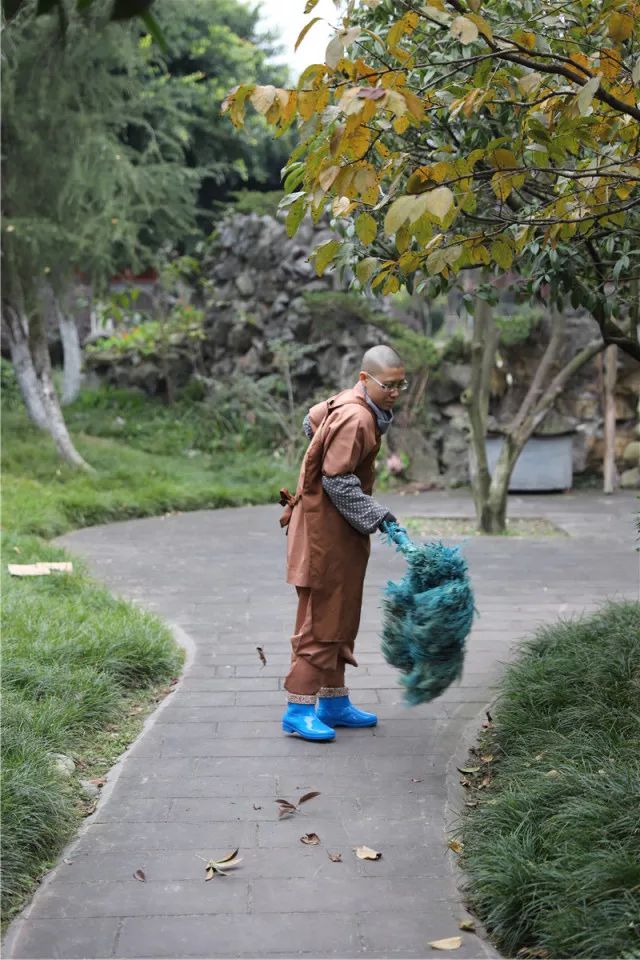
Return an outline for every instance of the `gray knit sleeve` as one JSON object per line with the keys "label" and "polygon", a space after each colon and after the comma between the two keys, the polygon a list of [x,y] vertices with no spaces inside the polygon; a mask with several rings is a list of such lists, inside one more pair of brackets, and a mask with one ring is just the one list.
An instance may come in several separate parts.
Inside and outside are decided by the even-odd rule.
{"label": "gray knit sleeve", "polygon": [[363,491],[358,477],[353,474],[344,474],[330,477],[323,475],[322,480],[323,488],[336,508],[350,525],[363,534],[369,534],[377,530],[388,510]]}
{"label": "gray knit sleeve", "polygon": [[307,414],[303,421],[303,429],[305,434],[310,441],[313,437],[313,430],[309,414]]}

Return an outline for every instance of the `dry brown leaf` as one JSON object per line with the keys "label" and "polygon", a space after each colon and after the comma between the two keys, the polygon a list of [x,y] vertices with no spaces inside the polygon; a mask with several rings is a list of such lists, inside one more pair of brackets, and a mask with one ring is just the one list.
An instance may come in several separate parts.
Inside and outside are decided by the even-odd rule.
{"label": "dry brown leaf", "polygon": [[482,754],[480,757],[481,761],[488,764],[494,761],[494,756],[491,754]]}
{"label": "dry brown leaf", "polygon": [[256,811],[261,810],[262,808],[262,806],[254,803],[253,805],[253,809]]}
{"label": "dry brown leaf", "polygon": [[320,791],[313,791],[308,793],[307,793],[300,797],[298,801],[298,806],[320,795]]}
{"label": "dry brown leaf", "polygon": [[256,649],[258,653],[259,658],[263,666],[266,666],[267,662],[266,656],[265,656],[263,648],[261,646],[257,646]]}
{"label": "dry brown leaf", "polygon": [[133,877],[138,880],[142,882],[146,882],[146,876],[143,870],[139,869],[134,872]]}
{"label": "dry brown leaf", "polygon": [[464,777],[461,777],[459,781],[461,785],[465,788],[469,788],[471,785],[470,781]]}
{"label": "dry brown leaf", "polygon": [[429,942],[429,946],[434,949],[441,950],[454,950],[459,948],[462,944],[462,937],[457,936]]}
{"label": "dry brown leaf", "polygon": [[100,777],[98,778],[93,778],[89,780],[89,782],[99,787],[103,787],[106,782],[106,777]]}
{"label": "dry brown leaf", "polygon": [[316,845],[320,843],[320,839],[318,835],[314,833],[307,833],[300,838],[302,843],[309,845]]}
{"label": "dry brown leaf", "polygon": [[463,843],[455,839],[449,840],[447,845],[449,849],[450,849],[455,853],[461,853],[463,850]]}
{"label": "dry brown leaf", "polygon": [[378,860],[382,858],[382,853],[374,850],[366,846],[360,846],[355,849],[356,856],[360,859],[365,860]]}
{"label": "dry brown leaf", "polygon": [[342,854],[338,852],[333,853],[329,852],[328,855],[331,861],[334,862],[342,862]]}
{"label": "dry brown leaf", "polygon": [[423,782],[423,779],[419,778],[411,778],[411,782],[414,783],[419,783]]}
{"label": "dry brown leaf", "polygon": [[465,801],[465,806],[474,808],[478,806],[480,801],[473,799]]}
{"label": "dry brown leaf", "polygon": [[465,918],[459,921],[459,929],[466,931],[475,932],[476,928],[474,920],[470,918]]}

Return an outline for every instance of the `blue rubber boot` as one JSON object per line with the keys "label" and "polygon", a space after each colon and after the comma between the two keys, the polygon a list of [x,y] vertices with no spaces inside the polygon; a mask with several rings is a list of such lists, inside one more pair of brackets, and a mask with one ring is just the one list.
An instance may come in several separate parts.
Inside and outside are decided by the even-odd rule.
{"label": "blue rubber boot", "polygon": [[316,712],[318,719],[331,727],[345,727],[362,728],[376,726],[378,719],[375,714],[362,711],[351,704],[348,694],[337,696],[322,696],[322,691],[318,698]]}
{"label": "blue rubber boot", "polygon": [[330,741],[335,739],[335,731],[318,718],[315,711],[315,704],[288,703],[288,707],[282,719],[282,728],[285,733],[296,734],[307,740],[314,741]]}

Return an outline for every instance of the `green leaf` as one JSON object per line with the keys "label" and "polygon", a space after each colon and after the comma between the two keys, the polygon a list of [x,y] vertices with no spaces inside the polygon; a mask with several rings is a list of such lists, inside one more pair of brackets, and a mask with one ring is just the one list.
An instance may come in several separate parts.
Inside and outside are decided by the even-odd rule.
{"label": "green leaf", "polygon": [[137,16],[142,16],[149,8],[154,0],[114,0],[110,19],[113,21],[131,19]]}
{"label": "green leaf", "polygon": [[318,276],[322,276],[330,263],[340,248],[340,241],[333,239],[318,247],[315,253],[315,268]]}
{"label": "green leaf", "polygon": [[513,258],[513,253],[509,244],[503,239],[496,239],[491,245],[490,251],[492,259],[503,269],[507,270],[512,266]]}
{"label": "green leaf", "polygon": [[318,0],[308,0],[305,6],[304,10],[304,14],[307,15],[314,9],[318,2]]}
{"label": "green leaf", "polygon": [[25,0],[3,0],[2,7],[4,16],[7,21],[13,18],[22,5]]}
{"label": "green leaf", "polygon": [[292,205],[288,212],[285,222],[286,229],[289,237],[293,237],[297,231],[306,211],[306,195],[302,194]]}
{"label": "green leaf", "polygon": [[78,12],[82,13],[88,9],[96,0],[76,0],[76,4]]}
{"label": "green leaf", "polygon": [[356,275],[359,281],[363,284],[367,283],[376,270],[379,263],[379,259],[372,257],[368,257],[358,263],[355,269]]}
{"label": "green leaf", "polygon": [[363,244],[368,245],[375,239],[377,232],[377,223],[373,216],[365,212],[360,214],[355,223],[356,234]]}

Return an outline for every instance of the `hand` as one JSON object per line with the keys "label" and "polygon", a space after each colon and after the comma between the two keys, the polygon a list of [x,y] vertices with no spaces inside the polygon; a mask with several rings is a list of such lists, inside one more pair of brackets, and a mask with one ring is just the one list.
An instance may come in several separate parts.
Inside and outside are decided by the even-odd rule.
{"label": "hand", "polygon": [[394,514],[390,512],[387,512],[381,521],[379,525],[379,529],[383,529],[386,524],[391,524],[393,523],[398,524],[398,521]]}

